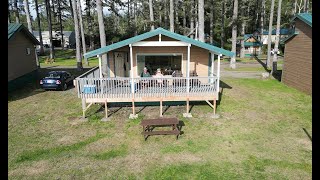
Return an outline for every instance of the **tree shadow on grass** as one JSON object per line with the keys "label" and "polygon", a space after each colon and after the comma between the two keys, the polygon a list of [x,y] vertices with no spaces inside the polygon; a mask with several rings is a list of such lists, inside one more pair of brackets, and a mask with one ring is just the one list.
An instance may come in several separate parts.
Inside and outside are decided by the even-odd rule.
{"label": "tree shadow on grass", "polygon": [[303,130],[306,134],[312,143],[312,138],[305,128],[302,128]]}
{"label": "tree shadow on grass", "polygon": [[[272,75],[276,80],[281,81],[282,71],[283,70],[278,70],[274,72],[273,73]],[[265,70],[266,72],[271,73],[271,69],[270,71],[267,66],[262,60],[261,58],[260,60],[256,55],[255,58],[262,66]],[[263,60],[267,60],[265,59],[263,59]]]}
{"label": "tree shadow on grass", "polygon": [[[261,60],[263,59],[260,59],[256,56],[253,57],[258,61],[256,62],[259,62],[265,70],[265,71],[269,73],[272,71],[268,70],[268,69],[267,65]],[[264,60],[266,60],[265,58]]]}
{"label": "tree shadow on grass", "polygon": [[223,95],[223,92],[225,88],[228,89],[232,89],[232,87],[224,82],[220,80],[220,84],[219,82],[221,90],[220,92],[219,90],[219,100],[217,101],[217,105],[220,105]]}

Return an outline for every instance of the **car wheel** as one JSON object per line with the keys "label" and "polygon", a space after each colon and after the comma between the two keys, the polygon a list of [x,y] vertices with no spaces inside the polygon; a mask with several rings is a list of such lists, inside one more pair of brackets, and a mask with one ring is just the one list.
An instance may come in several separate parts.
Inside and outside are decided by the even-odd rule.
{"label": "car wheel", "polygon": [[67,90],[67,86],[68,87],[66,83],[64,83],[63,87],[63,91]]}

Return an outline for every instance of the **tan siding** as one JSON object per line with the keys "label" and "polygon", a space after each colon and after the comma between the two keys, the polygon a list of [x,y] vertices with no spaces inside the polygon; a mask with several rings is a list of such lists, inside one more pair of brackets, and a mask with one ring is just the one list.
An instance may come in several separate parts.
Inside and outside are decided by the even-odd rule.
{"label": "tan siding", "polygon": [[[134,76],[137,77],[137,72],[136,57],[137,53],[146,53],[155,54],[159,53],[178,54],[182,54],[182,70],[183,76],[186,76],[187,51],[187,47],[133,47],[133,60],[134,72]],[[208,76],[208,64],[209,52],[206,50],[195,46],[191,46],[190,59],[190,70],[196,70],[199,76]],[[129,51],[128,47],[125,48],[127,49],[120,49],[120,48],[113,51],[127,50]],[[111,70],[113,71],[113,63],[110,62]],[[128,54],[130,57],[129,53]]]}
{"label": "tan siding", "polygon": [[[21,32],[17,32],[17,33],[13,38],[8,41],[8,81],[12,80],[28,73],[33,71],[37,69],[34,44]],[[26,49],[30,47],[30,55],[26,55]]]}
{"label": "tan siding", "polygon": [[300,20],[298,19],[296,22],[296,30],[300,33],[294,37],[285,44],[285,51],[283,69],[282,77],[282,81],[286,84],[309,94],[312,94],[312,28]]}

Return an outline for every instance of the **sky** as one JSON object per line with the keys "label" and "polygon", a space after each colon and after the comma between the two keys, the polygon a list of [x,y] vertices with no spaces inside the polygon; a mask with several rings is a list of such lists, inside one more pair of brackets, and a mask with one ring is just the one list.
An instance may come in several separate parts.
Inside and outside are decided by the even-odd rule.
{"label": "sky", "polygon": [[[35,20],[36,16],[36,12],[34,8],[34,4],[32,0],[32,2],[30,1],[29,0],[30,5],[29,3],[30,8],[30,12],[33,19]],[[81,4],[81,8],[83,12],[84,11],[85,5],[85,0],[80,0]],[[105,15],[109,13],[109,12],[106,7],[103,7],[103,14]]]}

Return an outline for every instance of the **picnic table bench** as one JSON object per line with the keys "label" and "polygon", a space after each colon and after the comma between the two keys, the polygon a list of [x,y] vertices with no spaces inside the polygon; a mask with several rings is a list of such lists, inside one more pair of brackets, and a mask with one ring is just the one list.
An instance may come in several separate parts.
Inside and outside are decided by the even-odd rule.
{"label": "picnic table bench", "polygon": [[[143,130],[141,134],[143,134],[145,139],[146,140],[148,136],[153,135],[176,135],[177,140],[180,133],[180,132],[177,126],[179,124],[179,120],[176,118],[158,118],[156,119],[146,119],[141,121],[140,125],[144,126],[143,127]],[[172,130],[160,130],[154,131],[152,130],[156,127],[162,127],[164,126],[168,126],[172,127]]]}

